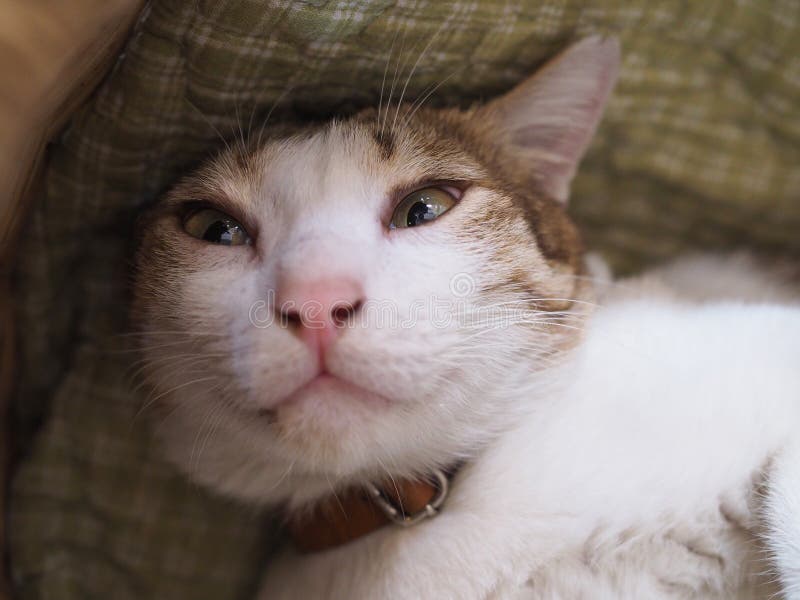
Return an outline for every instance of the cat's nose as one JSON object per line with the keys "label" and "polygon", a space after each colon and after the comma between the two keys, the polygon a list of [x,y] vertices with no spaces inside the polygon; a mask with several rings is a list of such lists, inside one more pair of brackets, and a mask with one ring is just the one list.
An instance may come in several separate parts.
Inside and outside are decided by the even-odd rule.
{"label": "cat's nose", "polygon": [[362,286],[356,281],[348,278],[334,278],[325,280],[307,281],[290,280],[279,283],[276,300],[281,323],[290,328],[315,351],[322,355],[340,334],[343,329],[353,324],[354,318],[364,305],[364,294]]}

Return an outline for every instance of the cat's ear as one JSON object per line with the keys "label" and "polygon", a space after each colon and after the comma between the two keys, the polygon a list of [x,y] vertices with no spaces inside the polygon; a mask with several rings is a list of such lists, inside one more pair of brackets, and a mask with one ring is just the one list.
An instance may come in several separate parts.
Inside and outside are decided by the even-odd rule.
{"label": "cat's ear", "polygon": [[580,160],[594,133],[617,77],[620,58],[619,44],[615,39],[596,36],[587,38],[571,46],[546,64],[536,73],[503,96],[492,101],[477,111],[475,116],[483,121],[481,126],[495,142],[502,146],[508,159],[518,161],[517,168],[530,170],[530,174],[542,191],[562,202],[566,202],[570,183]]}

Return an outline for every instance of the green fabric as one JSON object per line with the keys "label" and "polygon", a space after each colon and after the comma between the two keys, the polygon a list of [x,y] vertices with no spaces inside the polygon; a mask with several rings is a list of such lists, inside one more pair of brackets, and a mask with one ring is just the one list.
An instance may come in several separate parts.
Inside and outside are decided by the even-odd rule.
{"label": "green fabric", "polygon": [[[193,486],[159,460],[143,416],[136,414],[147,393],[134,387],[136,362],[125,337],[130,234],[136,211],[220,143],[219,136],[231,137],[255,124],[275,105],[272,119],[319,117],[377,103],[386,66],[396,99],[407,78],[406,98],[420,98],[439,83],[430,104],[461,104],[504,91],[570,40],[594,32],[615,32],[622,40],[624,60],[619,87],[574,186],[573,209],[592,247],[601,249],[624,271],[687,249],[744,245],[798,255],[800,248],[800,4],[795,0],[682,1],[678,0],[590,0],[395,2],[384,0],[298,1],[162,0],[145,13],[117,65],[97,93],[53,145],[43,191],[33,211],[23,245],[17,283],[22,360],[15,426],[26,452],[12,486],[10,533],[13,573],[19,598],[211,599],[248,598],[276,535],[265,517]],[[34,438],[27,436],[42,421]]]}

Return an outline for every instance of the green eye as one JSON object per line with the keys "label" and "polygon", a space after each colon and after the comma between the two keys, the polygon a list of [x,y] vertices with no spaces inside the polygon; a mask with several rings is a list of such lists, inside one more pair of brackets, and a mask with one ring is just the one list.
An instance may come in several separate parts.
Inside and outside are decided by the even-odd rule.
{"label": "green eye", "polygon": [[396,207],[389,225],[391,229],[399,228],[414,227],[436,219],[455,205],[457,201],[453,195],[439,187],[430,187],[414,191],[403,199]]}
{"label": "green eye", "polygon": [[252,243],[251,239],[242,225],[228,215],[211,208],[201,208],[191,212],[184,218],[183,227],[188,234],[196,238],[212,243],[231,246],[243,245]]}

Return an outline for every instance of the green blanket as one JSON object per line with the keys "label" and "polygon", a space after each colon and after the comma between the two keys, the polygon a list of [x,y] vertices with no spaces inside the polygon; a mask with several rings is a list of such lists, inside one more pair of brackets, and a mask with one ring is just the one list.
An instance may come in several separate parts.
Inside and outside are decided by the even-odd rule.
{"label": "green blanket", "polygon": [[620,36],[624,57],[621,79],[604,122],[575,182],[573,210],[591,246],[601,250],[623,271],[691,249],[743,246],[800,255],[800,3],[795,0],[634,0],[340,1],[160,0],[146,11],[110,76],[53,145],[42,192],[29,219],[16,280],[22,359],[14,422],[25,452],[13,483],[10,530],[13,575],[19,598],[209,599],[248,598],[277,536],[267,517],[191,485],[158,458],[144,415],[136,414],[147,392],[135,388],[136,358],[125,335],[131,226],[138,210],[225,139],[260,126],[264,118],[317,118],[377,103],[385,71],[394,94],[438,105],[463,104],[507,90],[570,40],[598,31]]}

